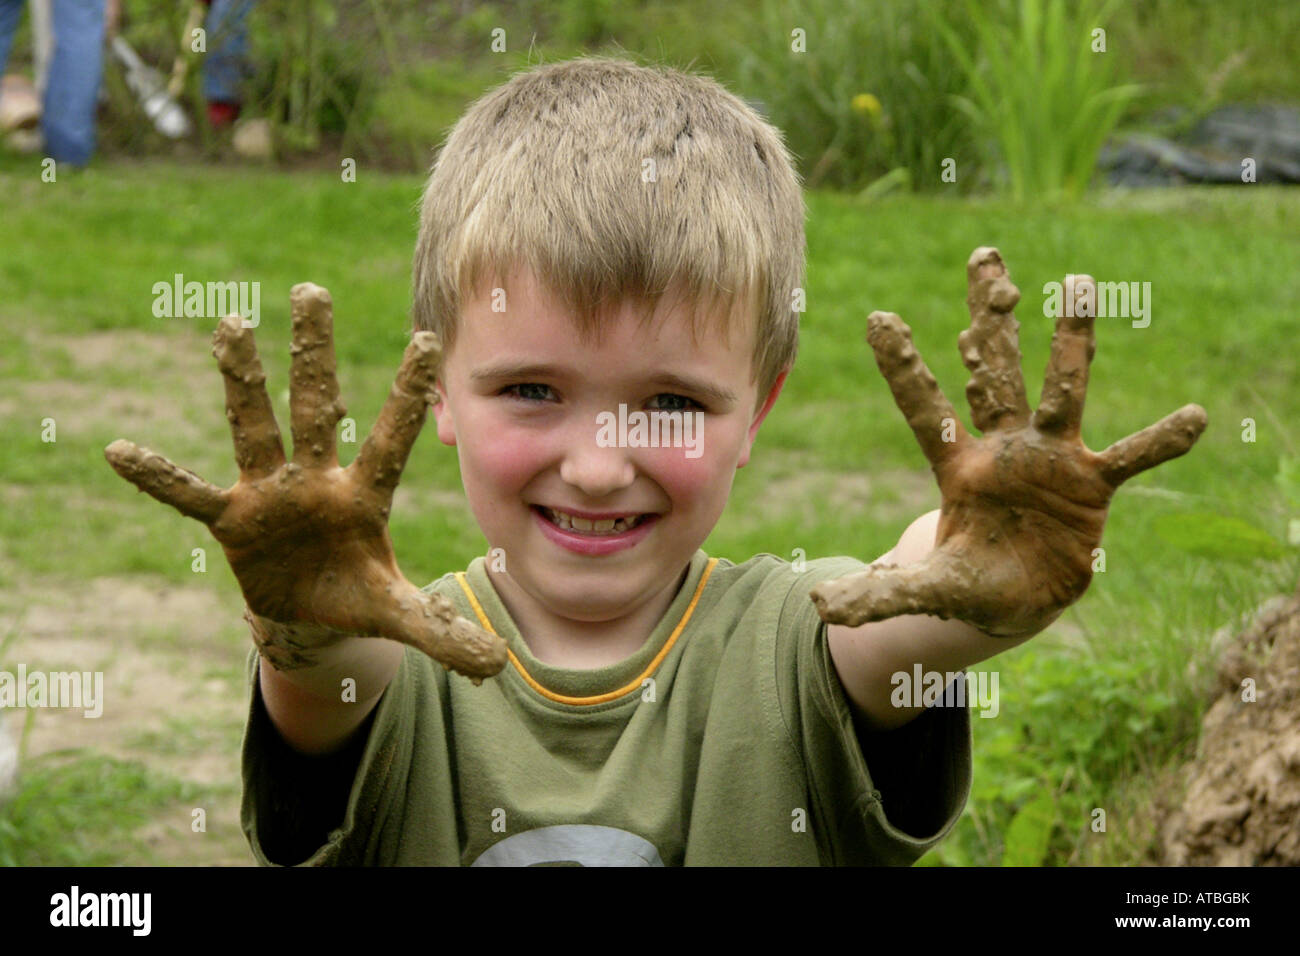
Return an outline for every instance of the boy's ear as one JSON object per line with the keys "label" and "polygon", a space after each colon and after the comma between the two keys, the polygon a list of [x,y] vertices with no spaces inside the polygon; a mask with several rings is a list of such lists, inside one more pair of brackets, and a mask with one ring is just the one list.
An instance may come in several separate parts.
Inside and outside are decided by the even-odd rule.
{"label": "boy's ear", "polygon": [[445,445],[454,447],[456,443],[455,428],[452,413],[448,403],[444,386],[440,376],[435,381],[435,390],[437,394],[438,400],[432,407],[432,412],[436,420],[438,438]]}
{"label": "boy's ear", "polygon": [[790,369],[786,368],[779,374],[750,427],[745,440],[745,444],[737,464],[737,468],[743,467],[748,463],[753,445],[760,426],[773,406],[782,389]]}

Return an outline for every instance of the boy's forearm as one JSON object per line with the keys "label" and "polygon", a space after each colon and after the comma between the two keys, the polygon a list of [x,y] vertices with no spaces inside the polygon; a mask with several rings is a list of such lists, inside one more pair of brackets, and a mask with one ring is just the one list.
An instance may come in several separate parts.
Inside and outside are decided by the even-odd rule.
{"label": "boy's forearm", "polygon": [[990,637],[966,622],[925,615],[903,615],[868,625],[864,638],[849,651],[860,655],[861,672],[866,680],[849,694],[856,704],[860,721],[871,731],[888,731],[900,727],[921,715],[926,707],[912,704],[915,695],[907,694],[908,703],[895,707],[892,699],[897,687],[894,675],[901,673],[911,682],[918,663],[923,673],[956,673],[1029,640],[1030,636],[1012,639]]}
{"label": "boy's forearm", "polygon": [[[260,652],[259,680],[266,711],[286,742],[301,753],[319,755],[334,752],[346,744],[355,730],[375,706],[395,674],[404,652],[404,645],[383,639],[324,633],[324,629],[278,624],[250,614],[245,614]],[[309,638],[329,641],[321,646],[310,646]]]}
{"label": "boy's forearm", "polygon": [[[887,731],[900,727],[924,713],[925,706],[911,704],[914,694],[905,695],[909,703],[897,707],[893,705],[897,674],[905,674],[910,682],[919,663],[923,673],[956,673],[1023,643],[1034,635],[1015,638],[996,638],[963,621],[927,615],[900,615],[884,620],[865,624],[846,632],[848,639],[831,638],[831,653],[859,722],[870,730]],[[934,547],[940,513],[937,509],[918,518],[905,530],[894,549],[873,563],[905,564],[923,559]]]}

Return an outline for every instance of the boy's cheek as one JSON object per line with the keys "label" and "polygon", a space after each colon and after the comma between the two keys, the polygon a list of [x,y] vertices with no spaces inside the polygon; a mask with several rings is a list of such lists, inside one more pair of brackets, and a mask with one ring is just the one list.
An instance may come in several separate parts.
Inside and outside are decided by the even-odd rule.
{"label": "boy's cheek", "polygon": [[706,445],[701,455],[695,458],[688,455],[689,449],[679,448],[641,449],[643,468],[670,496],[679,501],[701,501],[717,491],[719,483],[727,484],[729,473],[719,468],[719,449],[710,451]]}
{"label": "boy's cheek", "polygon": [[518,489],[523,487],[547,466],[548,448],[553,452],[553,443],[547,441],[544,434],[531,430],[498,428],[480,433],[490,438],[475,445],[473,453],[473,467],[484,479],[501,488]]}

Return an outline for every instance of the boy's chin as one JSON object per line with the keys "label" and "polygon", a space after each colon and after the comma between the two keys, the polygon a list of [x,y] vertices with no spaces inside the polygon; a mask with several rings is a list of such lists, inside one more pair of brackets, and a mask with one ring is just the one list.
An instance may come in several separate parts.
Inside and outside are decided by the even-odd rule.
{"label": "boy's chin", "polygon": [[655,589],[653,582],[648,582],[634,572],[619,574],[616,578],[598,566],[570,570],[552,565],[531,581],[537,597],[554,613],[575,621],[590,623],[615,620],[626,616],[631,609],[649,598]]}

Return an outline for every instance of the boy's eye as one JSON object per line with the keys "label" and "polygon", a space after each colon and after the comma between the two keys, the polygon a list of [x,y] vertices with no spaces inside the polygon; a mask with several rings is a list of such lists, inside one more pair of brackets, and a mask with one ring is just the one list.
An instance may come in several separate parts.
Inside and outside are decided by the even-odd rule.
{"label": "boy's eye", "polygon": [[656,398],[665,398],[678,401],[670,401],[669,407],[656,409],[663,411],[688,411],[692,410],[692,405],[696,409],[703,410],[703,406],[694,400],[684,396],[672,393],[662,393],[653,397]]}
{"label": "boy's eye", "polygon": [[[652,409],[663,411],[680,411],[703,410],[703,406],[694,400],[676,393],[660,393],[652,398]],[[524,402],[543,402],[548,400],[546,393],[551,391],[551,387],[540,383],[521,383],[503,388],[500,394],[508,394]],[[656,399],[667,399],[667,407],[653,405]]]}
{"label": "boy's eye", "polygon": [[545,397],[536,395],[537,391],[547,392],[550,387],[539,383],[522,383],[504,388],[501,394],[511,394],[524,401],[545,401]]}

